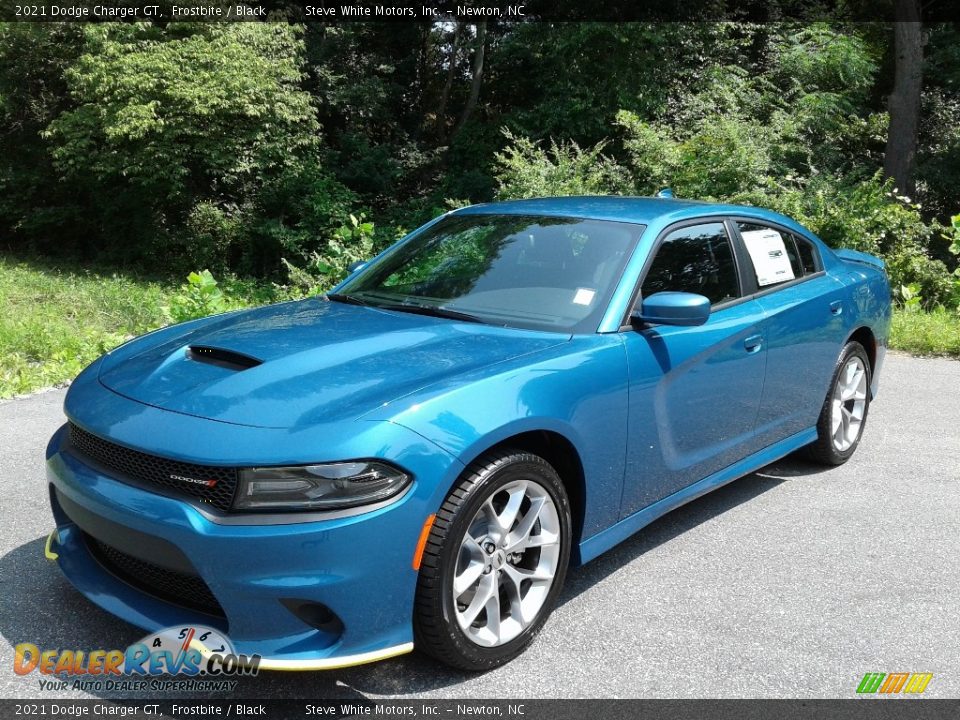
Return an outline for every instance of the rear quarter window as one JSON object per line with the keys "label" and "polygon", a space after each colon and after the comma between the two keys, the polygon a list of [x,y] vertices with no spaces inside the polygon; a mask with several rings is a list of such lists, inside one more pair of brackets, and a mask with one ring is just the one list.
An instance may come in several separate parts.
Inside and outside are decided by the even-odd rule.
{"label": "rear quarter window", "polygon": [[820,266],[819,259],[819,254],[813,243],[800,236],[793,235],[798,251],[800,262],[803,268],[804,274],[812,274],[818,271]]}

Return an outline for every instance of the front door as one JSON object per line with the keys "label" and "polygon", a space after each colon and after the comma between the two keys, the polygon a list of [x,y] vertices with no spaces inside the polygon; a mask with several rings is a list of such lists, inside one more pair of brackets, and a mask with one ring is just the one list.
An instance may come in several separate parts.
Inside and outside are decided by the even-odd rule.
{"label": "front door", "polygon": [[645,326],[626,333],[630,401],[626,473],[621,516],[627,516],[678,491],[760,449],[753,435],[764,385],[766,350],[762,330],[766,313],[754,299],[743,299],[736,255],[725,223],[719,220],[686,225],[667,232],[659,244],[641,287],[641,298],[660,291],[687,291],[707,296],[714,306],[707,324],[697,327]]}

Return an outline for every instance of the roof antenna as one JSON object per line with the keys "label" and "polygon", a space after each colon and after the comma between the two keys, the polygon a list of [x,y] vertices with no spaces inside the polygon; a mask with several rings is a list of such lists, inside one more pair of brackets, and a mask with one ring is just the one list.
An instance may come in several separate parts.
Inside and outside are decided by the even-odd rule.
{"label": "roof antenna", "polygon": [[674,198],[675,196],[673,190],[669,187],[662,187],[655,195],[655,197],[660,198]]}

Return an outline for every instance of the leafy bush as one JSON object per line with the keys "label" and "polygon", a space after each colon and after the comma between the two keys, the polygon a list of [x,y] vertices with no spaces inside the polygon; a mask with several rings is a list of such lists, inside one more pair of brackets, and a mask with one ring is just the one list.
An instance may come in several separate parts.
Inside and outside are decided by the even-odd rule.
{"label": "leafy bush", "polygon": [[224,312],[230,309],[230,304],[220,288],[218,283],[210,271],[206,269],[200,272],[191,272],[187,278],[187,282],[170,299],[169,304],[163,307],[164,312],[171,322],[178,323]]}
{"label": "leafy bush", "polygon": [[307,254],[305,265],[299,266],[285,259],[283,261],[289,273],[289,280],[297,292],[309,295],[322,293],[347,276],[349,265],[358,261],[370,259],[373,252],[375,228],[373,223],[366,220],[363,214],[358,217],[351,213],[348,223],[341,226],[333,233],[322,251],[313,251]]}
{"label": "leafy bush", "polygon": [[627,153],[635,191],[641,194],[649,194],[666,185],[671,187],[680,197],[723,198],[754,188],[771,173],[771,160],[768,149],[771,144],[770,132],[758,123],[719,116],[705,121],[696,132],[683,139],[671,138],[665,129],[642,121],[632,113],[621,111],[617,116],[617,123],[625,133],[624,146]]}
{"label": "leafy bush", "polygon": [[315,161],[305,161],[287,169],[264,187],[258,199],[255,211],[257,218],[251,225],[252,242],[240,264],[241,268],[256,275],[272,275],[286,265],[280,261],[284,257],[304,260],[315,254],[322,254],[326,245],[350,219],[351,209],[357,197]]}
{"label": "leafy bush", "polygon": [[511,143],[504,151],[496,154],[497,198],[502,199],[562,195],[593,195],[628,191],[629,185],[622,180],[624,173],[615,162],[603,154],[604,142],[587,149],[581,149],[575,142],[559,143],[551,140],[549,149],[543,149],[540,144],[523,137],[516,137],[506,129],[502,132]]}
{"label": "leafy bush", "polygon": [[928,308],[939,306],[956,307],[960,302],[960,279],[950,273],[945,263],[931,256],[931,247],[945,244],[939,224],[925,221],[918,205],[894,192],[891,181],[883,179],[881,173],[859,180],[818,173],[802,176],[788,169],[778,176],[774,158],[766,151],[773,141],[768,130],[748,121],[725,118],[705,120],[704,125],[678,140],[665,126],[644,122],[632,113],[622,112],[616,116],[628,162],[622,165],[603,155],[604,143],[583,151],[575,144],[552,144],[548,151],[527,139],[510,136],[512,145],[498,155],[497,175],[501,199],[545,195],[622,193],[626,190],[649,195],[662,186],[671,186],[679,197],[720,200],[769,208],[795,218],[833,247],[849,247],[885,258],[893,287],[917,287],[911,298]]}
{"label": "leafy bush", "polygon": [[246,244],[247,230],[246,224],[248,220],[243,213],[230,211],[211,201],[201,201],[192,208],[185,222],[185,254],[178,259],[180,264],[187,267],[212,267],[218,272],[224,272],[228,269],[233,252]]}
{"label": "leafy bush", "polygon": [[620,110],[613,121],[622,152],[614,157],[603,155],[605,142],[583,151],[574,143],[553,143],[547,152],[528,139],[507,135],[510,145],[497,156],[496,173],[502,198],[554,194],[631,192],[646,196],[667,185],[679,196],[755,205],[775,209],[800,221],[833,247],[849,247],[885,258],[894,288],[908,288],[910,303],[928,308],[960,305],[958,281],[944,261],[950,258],[940,224],[925,218],[918,203],[897,193],[880,171],[864,172],[864,167],[880,167],[887,119],[884,113],[863,111],[879,66],[877,51],[865,39],[819,23],[807,27],[773,26],[754,35],[768,50],[753,63],[720,63],[707,67],[674,96],[659,115]]}

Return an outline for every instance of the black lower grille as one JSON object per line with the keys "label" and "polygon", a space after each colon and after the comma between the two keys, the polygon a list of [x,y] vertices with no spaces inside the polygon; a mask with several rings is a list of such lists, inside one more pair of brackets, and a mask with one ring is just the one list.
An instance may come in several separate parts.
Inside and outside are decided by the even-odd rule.
{"label": "black lower grille", "polygon": [[135,587],[167,601],[209,614],[224,617],[224,611],[210,589],[201,577],[167,569],[129,555],[86,534],[87,545],[94,557],[109,571],[120,579]]}
{"label": "black lower grille", "polygon": [[197,498],[223,512],[230,510],[237,484],[238,472],[236,468],[198,465],[180,462],[144,453],[107,441],[84,430],[70,422],[70,441],[74,448],[106,469],[117,474],[117,479],[138,481],[156,487],[156,491]]}

